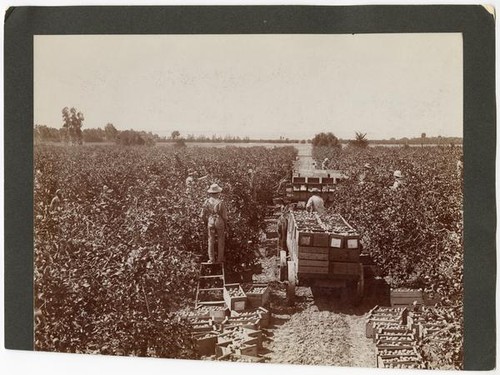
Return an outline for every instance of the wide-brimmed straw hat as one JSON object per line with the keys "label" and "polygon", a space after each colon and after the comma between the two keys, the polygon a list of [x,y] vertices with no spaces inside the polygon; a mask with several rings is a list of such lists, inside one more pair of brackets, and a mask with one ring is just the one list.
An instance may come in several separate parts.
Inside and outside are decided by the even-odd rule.
{"label": "wide-brimmed straw hat", "polygon": [[400,170],[396,170],[394,173],[394,177],[398,178],[402,178],[402,174]]}
{"label": "wide-brimmed straw hat", "polygon": [[222,189],[218,184],[215,183],[210,186],[210,188],[206,191],[209,193],[219,193],[223,190]]}
{"label": "wide-brimmed straw hat", "polygon": [[314,192],[318,192],[322,191],[318,188],[311,188],[311,190],[309,191]]}

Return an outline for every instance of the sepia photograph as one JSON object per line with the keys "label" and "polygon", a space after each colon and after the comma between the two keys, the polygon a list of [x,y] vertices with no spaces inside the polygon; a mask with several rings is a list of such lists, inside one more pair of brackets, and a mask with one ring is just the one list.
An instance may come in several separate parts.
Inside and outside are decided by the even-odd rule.
{"label": "sepia photograph", "polygon": [[461,33],[377,33],[363,34],[35,35],[33,41],[34,347],[36,351],[240,362],[378,368],[460,370],[464,368],[463,197],[463,42]]}

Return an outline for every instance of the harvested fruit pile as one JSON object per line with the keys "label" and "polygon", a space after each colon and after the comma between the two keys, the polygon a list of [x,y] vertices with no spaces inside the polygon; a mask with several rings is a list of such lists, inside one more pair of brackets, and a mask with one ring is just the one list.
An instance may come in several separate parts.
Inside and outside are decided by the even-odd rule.
{"label": "harvested fruit pile", "polygon": [[306,211],[294,211],[293,214],[297,228],[300,232],[312,232],[316,231],[342,235],[358,235],[357,231],[353,228],[343,219],[341,215],[332,213],[320,215],[317,213],[310,213]]}

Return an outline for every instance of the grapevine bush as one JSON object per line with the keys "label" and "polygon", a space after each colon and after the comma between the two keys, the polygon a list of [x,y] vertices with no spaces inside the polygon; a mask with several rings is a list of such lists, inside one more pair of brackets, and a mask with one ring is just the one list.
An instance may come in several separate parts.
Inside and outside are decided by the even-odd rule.
{"label": "grapevine bush", "polygon": [[[350,178],[338,185],[330,211],[342,214],[361,233],[365,251],[369,253],[385,278],[392,287],[423,288],[428,296],[446,308],[449,334],[447,343],[439,345],[441,358],[447,358],[447,366],[459,368],[462,364],[463,314],[463,195],[461,174],[457,172],[456,164],[462,154],[462,147],[412,147],[408,148],[392,147],[378,147],[361,150],[350,148],[341,150],[317,146],[312,153],[318,162],[329,158],[328,168],[343,170]],[[389,188],[394,181],[393,174],[394,170],[401,170],[404,177],[404,187],[394,190]],[[366,175],[361,184],[359,177],[362,173]],[[371,168],[364,168],[367,162]],[[437,367],[443,367],[441,362]]]}
{"label": "grapevine bush", "polygon": [[[206,228],[199,215],[209,185],[217,181],[224,189],[222,197],[228,206],[229,218],[226,239],[226,268],[235,273],[253,265],[255,245],[264,226],[265,207],[270,203],[275,186],[291,167],[296,151],[292,148],[202,148],[142,147],[96,146],[72,147],[40,145],[35,147],[34,227],[35,231],[35,346],[37,350],[88,353],[187,358],[195,357],[186,322],[176,316],[175,312],[193,302],[199,263],[207,259],[207,239]],[[185,183],[189,169],[197,170],[199,177],[208,175],[188,188]],[[57,189],[62,192],[62,202],[56,210],[48,210]]]}

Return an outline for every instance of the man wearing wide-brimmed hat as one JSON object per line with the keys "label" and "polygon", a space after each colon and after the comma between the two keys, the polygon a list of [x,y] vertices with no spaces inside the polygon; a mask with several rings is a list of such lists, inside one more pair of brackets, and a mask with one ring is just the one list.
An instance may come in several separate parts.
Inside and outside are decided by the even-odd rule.
{"label": "man wearing wide-brimmed hat", "polygon": [[403,184],[403,178],[402,174],[400,170],[396,170],[393,175],[394,175],[395,180],[393,186],[392,184],[391,189],[395,190],[402,186]]}
{"label": "man wearing wide-brimmed hat", "polygon": [[[218,184],[214,183],[210,187],[207,192],[211,195],[204,202],[200,217],[207,223],[208,233],[208,249],[209,263],[219,263],[224,262],[225,230],[228,217],[227,216],[227,209],[224,202],[220,198],[220,193],[222,192],[222,188]],[[217,259],[215,256],[215,240],[217,236],[218,250]]]}

